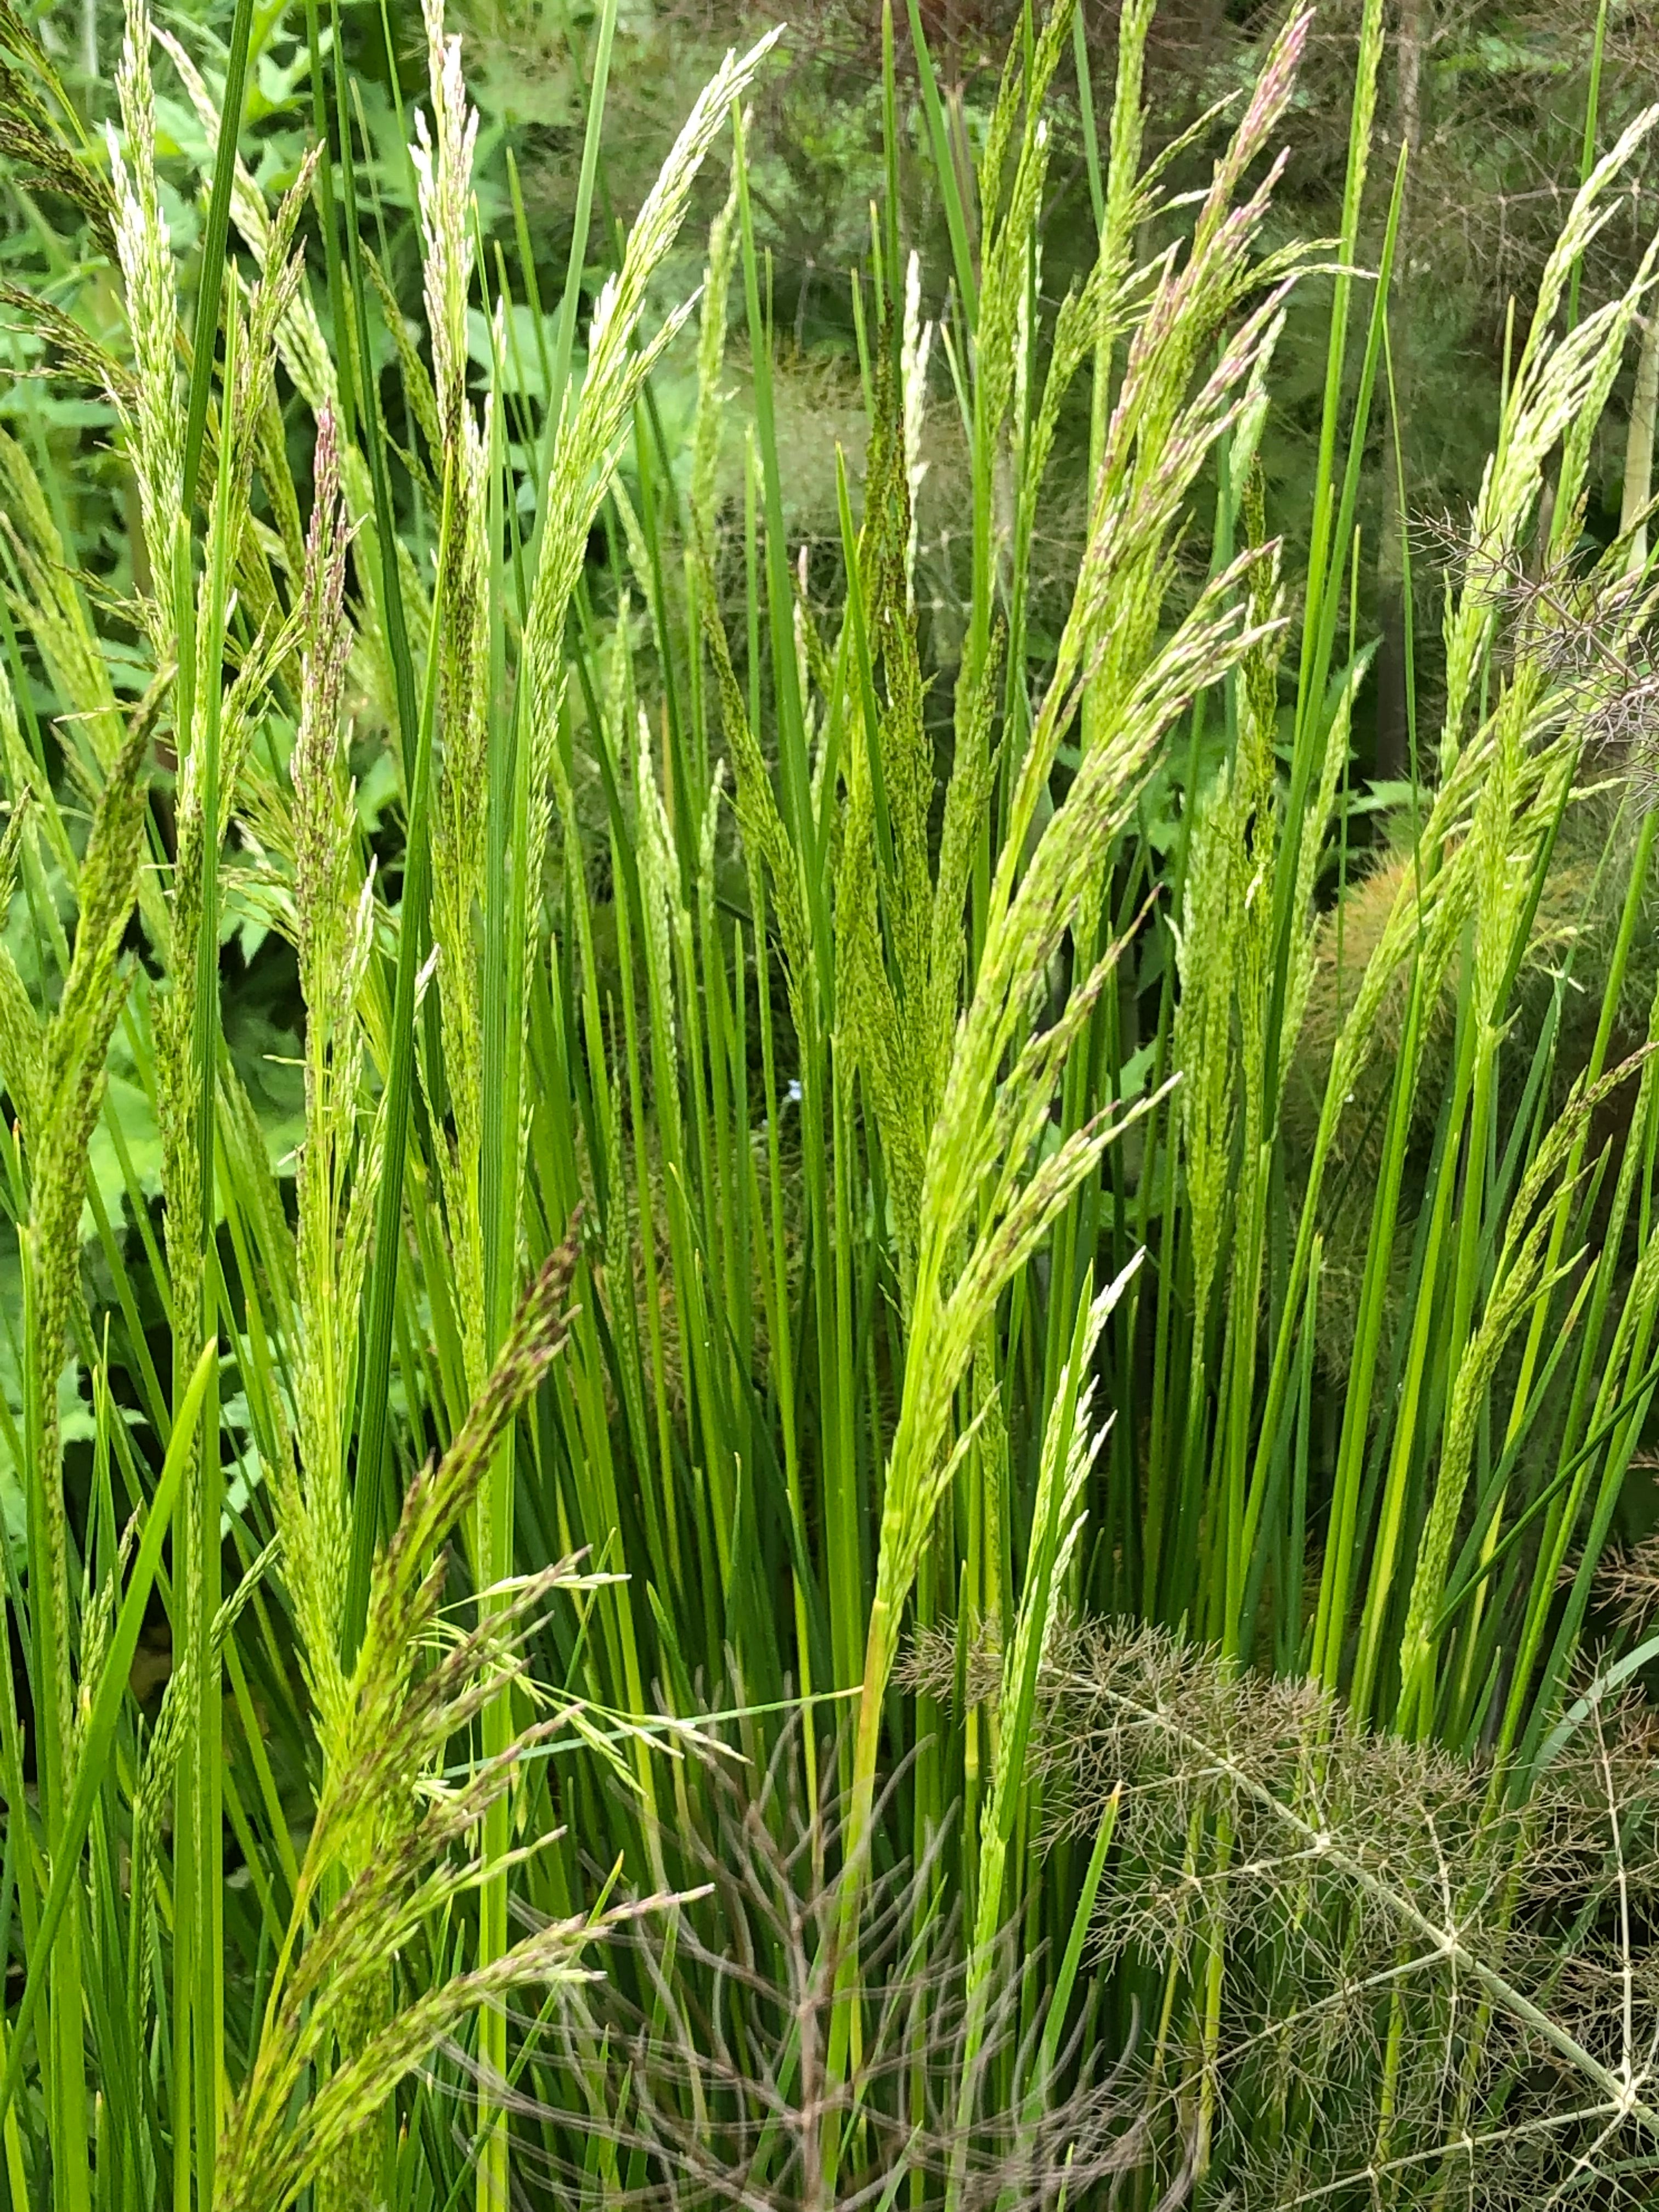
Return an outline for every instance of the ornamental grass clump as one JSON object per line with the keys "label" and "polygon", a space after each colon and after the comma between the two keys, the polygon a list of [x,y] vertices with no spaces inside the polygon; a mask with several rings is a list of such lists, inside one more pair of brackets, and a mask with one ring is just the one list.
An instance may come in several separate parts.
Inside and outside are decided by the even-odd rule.
{"label": "ornamental grass clump", "polygon": [[[1659,1377],[1652,781],[1651,251],[1602,282],[1656,118],[1583,118],[1584,164],[1535,300],[1519,304],[1491,457],[1468,516],[1389,550],[1407,576],[1411,784],[1365,799],[1376,547],[1377,441],[1406,174],[1371,158],[1389,31],[1379,0],[1360,9],[1340,235],[1287,240],[1274,210],[1311,18],[1275,23],[1239,96],[1158,144],[1145,80],[1151,0],[1122,9],[1109,88],[1069,0],[1026,25],[986,97],[938,74],[919,7],[882,15],[882,190],[850,287],[860,436],[812,458],[836,496],[830,542],[800,540],[752,94],[777,33],[719,66],[636,210],[617,200],[603,127],[619,7],[603,0],[580,52],[583,147],[556,267],[437,0],[407,118],[349,76],[338,23],[236,6],[221,56],[129,1],[113,82],[77,106],[29,23],[0,0],[9,387],[0,441],[0,1081],[5,1088],[0,1526],[11,1635],[0,1677],[0,2152],[13,2202],[64,2212],[635,2203],[970,2206],[1619,2202],[1656,2172],[1644,1490]],[[1275,474],[1273,424],[1316,326],[1322,410],[1311,482]],[[289,35],[307,127],[279,160],[265,67]],[[1087,253],[1057,301],[1048,226],[1086,191]],[[1058,504],[1078,516],[1064,587],[1034,557]],[[162,124],[176,91],[210,149],[199,165]],[[951,535],[931,543],[918,509],[947,472]],[[54,224],[76,247],[17,282]]]}

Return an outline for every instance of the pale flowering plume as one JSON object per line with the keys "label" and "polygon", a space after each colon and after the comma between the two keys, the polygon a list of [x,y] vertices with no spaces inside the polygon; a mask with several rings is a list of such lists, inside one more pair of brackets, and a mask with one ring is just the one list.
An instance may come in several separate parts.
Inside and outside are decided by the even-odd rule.
{"label": "pale flowering plume", "polygon": [[1226,1188],[1237,1115],[1237,1066],[1232,1046],[1231,951],[1241,898],[1231,763],[1224,763],[1213,782],[1194,805],[1188,872],[1180,922],[1171,921],[1181,987],[1173,1026],[1173,1063],[1182,1077],[1178,1104],[1189,1217],[1194,1313],[1194,1359],[1201,1359],[1201,1337],[1224,1237]]}
{"label": "pale flowering plume", "polygon": [[1659,240],[1650,245],[1629,286],[1557,340],[1555,326],[1561,300],[1585,250],[1615,212],[1615,186],[1659,120],[1659,105],[1637,115],[1582,187],[1540,279],[1537,303],[1513,380],[1510,411],[1502,447],[1487,462],[1468,535],[1471,551],[1460,592],[1449,601],[1444,625],[1447,675],[1442,751],[1447,768],[1466,738],[1478,688],[1478,668],[1504,610],[1510,564],[1523,539],[1552,453],[1561,448],[1554,507],[1559,529],[1577,512],[1589,460],[1589,438],[1610,394],[1626,344],[1653,285]]}
{"label": "pale flowering plume", "polygon": [[694,532],[712,538],[715,512],[724,398],[720,386],[725,353],[730,283],[738,248],[735,225],[738,199],[735,177],[726,199],[711,227],[702,291],[699,343],[697,400],[692,441],[690,502]]}
{"label": "pale flowering plume", "polygon": [[[976,405],[992,432],[1000,437],[1014,395],[1020,346],[1017,331],[1027,288],[1029,250],[1044,192],[1051,150],[1051,137],[1041,108],[1061,55],[1071,10],[1060,6],[1048,14],[1033,48],[1028,78],[1012,53],[981,158],[981,192],[987,209],[987,233],[975,349]],[[1000,189],[1011,145],[1015,150],[1006,202]],[[1013,136],[1022,101],[1025,114],[1017,143]]]}
{"label": "pale flowering plume", "polygon": [[[323,404],[337,404],[337,379],[333,362],[307,289],[300,284],[288,300],[275,337],[278,356],[301,395],[313,413]],[[262,272],[271,258],[272,221],[260,187],[239,156],[232,181],[231,216]],[[163,27],[156,27],[153,35],[170,58],[195,111],[210,146],[218,144],[220,113],[198,68],[178,40]],[[365,510],[368,503],[366,464],[354,448],[346,454],[348,503],[354,513]]]}
{"label": "pale flowering plume", "polygon": [[1031,276],[1030,284],[1021,283],[1017,295],[1013,373],[1012,420],[1015,436],[1023,436],[1027,429],[1030,397],[1030,377],[1031,363],[1031,304],[1034,296],[1042,297],[1042,239],[1034,236],[1030,247]]}
{"label": "pale flowering plume", "polygon": [[[180,519],[183,480],[182,424],[177,373],[178,313],[171,240],[159,198],[155,163],[156,121],[149,52],[152,32],[146,0],[127,0],[125,34],[116,79],[123,130],[106,125],[117,213],[116,242],[134,355],[135,388],[124,405],[131,458],[139,489],[143,524],[152,572],[159,577],[171,572],[173,540]],[[153,609],[152,627],[162,621],[159,609]]]}
{"label": "pale flowering plume", "polygon": [[[487,651],[489,468],[491,436],[489,402],[481,423],[467,397],[467,313],[473,265],[471,168],[479,118],[465,98],[459,37],[446,37],[441,0],[424,0],[432,124],[417,110],[412,158],[417,173],[424,264],[424,295],[432,348],[437,440],[434,462],[443,483],[446,516],[434,611],[440,628],[439,702],[442,762],[434,817],[432,921],[453,1137],[440,1152],[467,1376],[476,1388],[488,1364],[483,1307],[483,974],[474,939],[473,916],[484,902],[484,799],[489,775],[484,684]],[[499,357],[503,329],[498,308],[494,331]]]}
{"label": "pale flowering plume", "polygon": [[293,180],[282,199],[268,236],[267,251],[249,296],[245,340],[238,356],[238,374],[232,416],[237,467],[244,480],[252,465],[266,400],[274,401],[274,368],[277,355],[278,334],[291,317],[303,283],[303,250],[295,244],[301,212],[310,199],[320,158],[321,148],[313,144],[303,155]]}
{"label": "pale flowering plume", "polygon": [[448,793],[451,826],[463,839],[463,852],[448,855],[467,879],[465,897],[476,891],[475,869],[481,858],[481,812],[477,803],[483,771],[482,655],[489,554],[485,534],[489,433],[488,408],[481,423],[467,403],[467,314],[473,268],[472,167],[479,116],[465,98],[459,37],[446,35],[441,0],[424,0],[432,122],[417,109],[411,157],[417,178],[423,261],[423,292],[431,344],[440,450],[433,463],[450,491],[451,522],[444,573],[439,581],[443,641],[441,704],[447,776],[458,787]]}
{"label": "pale flowering plume", "polygon": [[325,1732],[342,1724],[344,1692],[337,1638],[346,1575],[344,1414],[354,1396],[358,1304],[365,1257],[377,1127],[363,1146],[357,1137],[363,1040],[356,1011],[372,942],[373,873],[356,884],[355,809],[342,763],[343,679],[352,640],[343,600],[349,534],[344,523],[337,421],[326,405],[319,418],[301,602],[303,631],[301,720],[292,758],[297,937],[301,984],[306,1003],[305,1136],[296,1160],[299,1328],[295,1382],[301,1481],[285,1461],[273,1486],[307,1680]]}
{"label": "pale flowering plume", "polygon": [[926,410],[927,372],[936,325],[921,320],[920,261],[913,250],[907,267],[901,359],[901,373],[903,399],[903,438],[905,473],[909,493],[910,515],[906,554],[906,572],[908,603],[914,608],[914,583],[918,541],[917,497],[929,466],[921,453]]}
{"label": "pale flowering plume", "polygon": [[568,391],[560,399],[562,415],[547,486],[547,530],[532,600],[526,643],[532,733],[542,761],[550,744],[561,684],[559,663],[565,617],[585,555],[587,534],[615,463],[614,447],[646,378],[697,305],[695,296],[673,312],[657,333],[636,350],[633,345],[652,279],[678,234],[693,182],[716,137],[781,32],[775,28],[740,58],[732,52],[700,95],[629,233],[622,267],[605,281],[591,325],[587,371],[573,412]]}
{"label": "pale flowering plume", "polygon": [[[346,537],[341,503],[338,423],[333,410],[325,404],[318,416],[313,466],[313,507],[308,531],[301,604],[304,634],[301,721],[291,762],[296,801],[303,817],[314,821],[319,811],[319,795],[332,769],[349,640],[344,613]],[[302,979],[307,971],[306,945],[318,918],[307,911],[325,884],[319,874],[306,883],[307,853],[311,848],[313,866],[324,866],[316,836],[298,842],[302,874],[299,897]]]}
{"label": "pale flowering plume", "polygon": [[1525,694],[1517,686],[1498,714],[1489,767],[1475,805],[1469,836],[1477,853],[1478,889],[1475,911],[1471,1017],[1486,1031],[1499,1020],[1507,967],[1516,928],[1522,926],[1533,872],[1534,837],[1529,837],[1522,781],[1523,732],[1522,720]]}
{"label": "pale flowering plume", "polygon": [[[10,1121],[32,1144],[40,1115],[40,1089],[43,1069],[43,1024],[9,946],[0,937],[0,1063],[11,1098]],[[17,878],[17,866],[33,805],[29,784],[9,775],[12,797],[3,836],[0,837],[0,917],[9,917]],[[0,672],[0,739],[14,737],[15,716],[9,680]]]}
{"label": "pale flowering plume", "polygon": [[466,368],[466,311],[472,268],[471,173],[479,118],[465,97],[459,36],[446,37],[442,0],[423,0],[433,122],[417,108],[411,157],[416,172],[424,264],[424,294],[433,350],[434,375],[441,422],[447,442],[454,437],[465,402]]}

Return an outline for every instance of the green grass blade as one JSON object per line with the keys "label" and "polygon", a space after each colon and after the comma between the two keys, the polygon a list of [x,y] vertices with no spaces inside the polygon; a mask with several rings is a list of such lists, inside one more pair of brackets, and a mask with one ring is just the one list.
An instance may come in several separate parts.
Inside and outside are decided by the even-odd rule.
{"label": "green grass blade", "polygon": [[176,1498],[196,1443],[197,1429],[217,1365],[218,1346],[210,1339],[198,1360],[176,1419],[174,1437],[152,1498],[93,1705],[38,1929],[31,1966],[10,2031],[12,2047],[3,2081],[0,2081],[0,2117],[9,2112],[21,2082],[27,2035],[40,1999],[53,1938],[80,1876],[82,1849],[101,1786],[149,1596]]}

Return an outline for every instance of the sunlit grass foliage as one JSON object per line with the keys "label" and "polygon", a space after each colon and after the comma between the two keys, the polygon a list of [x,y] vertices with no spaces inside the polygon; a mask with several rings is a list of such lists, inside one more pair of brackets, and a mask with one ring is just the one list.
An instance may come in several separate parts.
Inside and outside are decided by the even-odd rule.
{"label": "sunlit grass foliage", "polygon": [[[407,149],[422,319],[406,314],[337,27],[307,9],[316,143],[274,190],[237,158],[261,18],[240,4],[222,76],[130,0],[113,117],[93,134],[27,20],[0,0],[0,151],[33,204],[84,223],[122,328],[106,349],[73,284],[9,300],[52,374],[103,399],[131,517],[120,566],[68,531],[55,445],[25,401],[0,435],[3,1186],[17,1249],[5,1419],[9,1653],[0,1691],[4,2168],[13,2202],[64,2212],[597,2205],[1644,2202],[1659,2164],[1644,1555],[1624,1553],[1658,1371],[1651,379],[1652,252],[1603,300],[1580,280],[1656,118],[1596,143],[1536,300],[1516,307],[1504,404],[1474,511],[1400,544],[1443,582],[1442,634],[1411,669],[1413,777],[1383,830],[1354,799],[1354,723],[1370,668],[1358,516],[1381,416],[1401,182],[1371,161],[1384,13],[1364,10],[1340,237],[1278,245],[1272,200],[1310,15],[1276,27],[1243,95],[1173,148],[1145,143],[1146,0],[1122,9],[1115,84],[1096,88],[1070,0],[1018,38],[973,155],[915,13],[884,20],[885,196],[854,277],[867,441],[833,460],[841,531],[833,576],[793,543],[743,107],[770,34],[711,80],[590,299],[615,0],[600,6],[567,283],[544,303],[525,222],[483,234],[464,50],[432,0]],[[228,1031],[226,976],[264,944],[303,1002],[298,1142],[273,1141]],[[1290,298],[1328,307],[1319,463],[1291,530],[1259,467]],[[1093,264],[1058,304],[1041,279],[1053,84],[1075,69],[1085,107]],[[1033,611],[1030,559],[1062,428],[1087,443],[1076,569],[1057,625]],[[952,638],[920,605],[916,489],[945,453],[971,521]],[[161,72],[209,135],[199,246],[168,237],[155,115]],[[900,231],[898,163],[930,167],[951,264],[924,269]],[[670,356],[696,364],[688,450],[670,450],[652,382]],[[663,301],[670,249],[714,209],[701,294]],[[1611,449],[1624,452],[1620,529],[1597,534]]]}

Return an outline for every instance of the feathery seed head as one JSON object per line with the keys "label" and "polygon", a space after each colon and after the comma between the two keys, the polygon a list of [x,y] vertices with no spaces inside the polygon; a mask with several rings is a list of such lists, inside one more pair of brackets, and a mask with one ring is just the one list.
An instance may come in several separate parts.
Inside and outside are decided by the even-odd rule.
{"label": "feathery seed head", "polygon": [[343,847],[347,809],[338,786],[339,715],[351,637],[343,609],[348,536],[343,523],[337,419],[326,404],[318,416],[314,465],[314,497],[301,584],[302,663],[301,716],[291,764],[295,804],[295,892],[302,983],[308,1001],[320,1012],[333,1012],[329,955],[340,917],[341,871],[349,854]]}
{"label": "feathery seed head", "polygon": [[906,479],[909,495],[910,515],[905,556],[908,604],[914,608],[915,572],[919,527],[916,501],[929,465],[921,453],[927,402],[927,379],[936,325],[921,320],[920,258],[913,250],[907,265],[901,357],[901,379],[903,398],[903,443]]}
{"label": "feathery seed head", "polygon": [[735,223],[738,199],[735,177],[725,203],[711,226],[702,301],[699,337],[697,401],[692,441],[690,502],[694,530],[708,536],[713,532],[724,399],[720,386],[725,356],[730,284],[738,247]]}
{"label": "feathery seed head", "polygon": [[422,0],[433,122],[429,127],[423,112],[416,109],[411,158],[416,168],[425,264],[425,296],[440,418],[447,438],[454,436],[465,401],[467,356],[466,312],[472,270],[471,173],[479,118],[465,97],[459,36],[446,37],[442,0]]}
{"label": "feathery seed head", "polygon": [[182,414],[177,398],[178,313],[171,242],[157,188],[154,91],[149,60],[152,31],[147,0],[126,0],[125,28],[116,83],[123,130],[106,125],[115,205],[115,236],[135,359],[135,374],[128,432],[151,568],[159,577],[171,573],[173,537],[179,526],[183,476]]}

